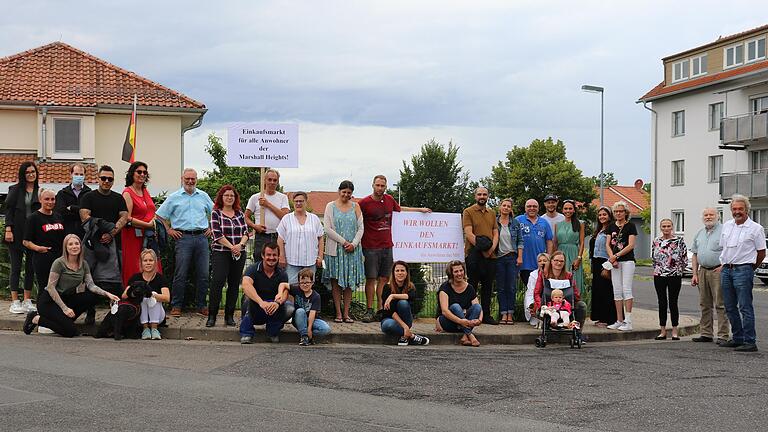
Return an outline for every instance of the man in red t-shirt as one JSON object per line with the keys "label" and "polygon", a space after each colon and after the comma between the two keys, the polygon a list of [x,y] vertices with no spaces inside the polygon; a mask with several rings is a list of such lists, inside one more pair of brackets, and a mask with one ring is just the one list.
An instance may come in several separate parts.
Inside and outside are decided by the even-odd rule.
{"label": "man in red t-shirt", "polygon": [[366,279],[365,287],[367,310],[362,322],[372,322],[375,318],[373,307],[374,293],[376,294],[377,304],[377,311],[383,307],[382,294],[383,288],[389,279],[393,262],[392,255],[392,249],[393,245],[391,231],[393,211],[408,211],[431,212],[430,208],[423,208],[401,207],[391,195],[386,194],[387,180],[384,175],[376,175],[373,180],[373,193],[359,201],[364,221],[364,231],[361,243],[363,250]]}

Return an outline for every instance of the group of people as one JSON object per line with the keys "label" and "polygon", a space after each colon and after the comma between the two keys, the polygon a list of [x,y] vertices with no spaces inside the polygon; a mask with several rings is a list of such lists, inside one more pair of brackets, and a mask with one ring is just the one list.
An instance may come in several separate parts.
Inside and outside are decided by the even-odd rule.
{"label": "group of people", "polygon": [[[316,269],[324,267],[332,287],[336,323],[354,323],[349,311],[352,290],[364,283],[367,304],[363,322],[380,321],[382,332],[397,338],[400,345],[427,345],[430,339],[412,332],[415,291],[406,262],[392,260],[392,213],[403,211],[431,212],[429,208],[402,207],[386,192],[387,180],[383,175],[374,176],[371,194],[355,202],[353,182],[344,180],[338,187],[338,198],[326,205],[323,221],[307,210],[307,192],[294,192],[291,212],[288,197],[278,190],[280,175],[275,169],[266,170],[263,191],[250,197],[243,211],[238,191],[232,185],[221,186],[213,200],[197,186],[197,172],[185,168],[180,189],[170,194],[157,210],[146,186],[150,177],[146,163],[134,161],[126,172],[123,194],[112,191],[116,173],[109,165],[98,168],[98,188],[92,191],[85,183],[85,166],[75,163],[71,168],[72,182],[58,192],[38,187],[39,170],[32,161],[19,167],[19,180],[8,192],[5,235],[11,258],[11,313],[26,313],[25,332],[39,325],[65,336],[77,335],[74,319],[86,312],[86,324],[92,324],[99,295],[118,303],[133,281],[145,281],[154,291],[142,304],[143,339],[160,339],[158,325],[166,318],[163,303],[170,302],[170,316],[181,316],[187,282],[194,273],[196,313],[207,317],[206,326],[215,327],[225,284],[224,325],[237,326],[234,316],[241,283],[244,295],[239,329],[242,344],[252,342],[255,325],[265,325],[268,338],[274,342],[288,320],[298,329],[302,346],[330,332],[330,326],[318,317],[320,295],[312,289]],[[462,333],[461,344],[480,346],[472,330],[482,324],[513,325],[518,275],[526,287],[524,312],[531,325],[539,325],[536,312],[543,306],[557,311],[558,322],[562,322],[561,305],[574,315],[572,326],[583,326],[588,310],[580,295],[584,285],[585,224],[578,218],[576,201],[564,200],[558,213],[559,197],[549,194],[543,201],[546,211],[540,215],[538,200],[528,199],[524,214],[514,217],[512,199],[501,200],[498,214],[488,206],[488,190],[482,186],[475,190],[475,203],[463,211],[462,223],[465,239],[465,260],[449,263],[445,281],[438,290],[437,331]],[[712,341],[710,304],[718,304],[719,344],[743,350],[756,349],[750,289],[744,288],[747,275],[766,252],[762,228],[747,217],[749,201],[736,195],[730,205],[734,217],[722,232],[713,209],[704,210],[705,229],[697,234],[693,247],[694,283],[702,292],[702,335],[696,341]],[[591,318],[597,326],[631,332],[636,229],[629,219],[629,206],[621,200],[609,208],[600,206],[588,249],[593,280]],[[679,339],[677,302],[687,258],[686,242],[673,234],[672,221],[666,218],[659,223],[662,235],[653,241],[654,282],[659,301],[660,340],[666,338],[667,307],[671,313],[672,339]],[[166,235],[175,239],[173,289],[169,288],[158,257]],[[548,303],[541,297],[545,287],[564,291],[572,288],[573,298]],[[245,269],[246,243],[254,238],[254,264]],[[497,289],[498,319],[490,313],[493,284]],[[36,308],[31,299],[33,278],[41,289]],[[731,340],[723,311],[728,314],[734,333]],[[746,238],[755,238],[753,248],[744,252]],[[26,275],[21,285],[22,261]]]}

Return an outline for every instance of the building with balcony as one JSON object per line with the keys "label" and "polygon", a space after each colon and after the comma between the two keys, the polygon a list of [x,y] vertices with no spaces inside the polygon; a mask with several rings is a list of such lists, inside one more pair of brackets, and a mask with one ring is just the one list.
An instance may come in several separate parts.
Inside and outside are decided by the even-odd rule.
{"label": "building with balcony", "polygon": [[768,228],[768,61],[766,57],[767,25],[732,35],[718,37],[715,41],[662,58],[664,80],[638,100],[652,113],[652,197],[651,208],[654,236],[658,230],[658,220],[672,218],[676,233],[684,235],[688,244],[701,226],[701,210],[706,207],[716,207],[725,219],[730,219],[727,200],[733,193],[747,195],[752,203],[752,219]]}

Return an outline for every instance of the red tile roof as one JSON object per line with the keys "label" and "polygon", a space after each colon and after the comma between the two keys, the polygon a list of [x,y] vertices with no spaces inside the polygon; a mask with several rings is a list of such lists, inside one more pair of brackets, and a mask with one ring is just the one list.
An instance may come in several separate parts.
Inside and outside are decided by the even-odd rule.
{"label": "red tile roof", "polygon": [[668,86],[665,86],[663,81],[643,96],[638,99],[642,101],[649,101],[671,93],[677,92],[697,87],[713,84],[744,75],[763,70],[768,69],[768,60],[764,60],[756,63],[705,76],[695,79],[682,82]]}
{"label": "red tile roof", "polygon": [[[610,207],[615,203],[622,200],[628,203],[630,212],[630,216],[639,216],[640,212],[650,205],[650,195],[646,192],[633,186],[610,186],[604,188],[604,205]],[[593,206],[600,207],[599,191],[599,187],[595,187],[595,193],[599,196],[591,202]]]}
{"label": "red tile roof", "polygon": [[[43,183],[66,184],[71,182],[70,167],[75,162],[38,162],[38,169],[40,176],[39,182]],[[36,154],[0,154],[0,183],[17,183],[19,167],[23,162],[37,160]],[[93,184],[97,183],[96,177],[97,171],[97,166],[93,163],[85,163],[81,162],[86,168],[86,184]]]}
{"label": "red tile roof", "polygon": [[718,39],[712,42],[674,54],[665,57],[661,60],[666,60],[691,53],[719,44],[727,43],[729,41],[737,39],[748,35],[753,33],[757,33],[768,29],[768,24],[737,33],[731,35],[723,36],[718,37]]}
{"label": "red tile roof", "polygon": [[[313,213],[321,217],[324,215],[324,211],[327,204],[337,199],[339,195],[337,191],[307,191],[308,199],[308,208]],[[294,192],[287,192],[288,197],[292,202]],[[357,202],[358,198],[353,197],[352,200]]]}
{"label": "red tile roof", "polygon": [[102,60],[62,42],[55,42],[50,44],[9,56],[0,59],[0,102],[27,103],[42,106],[61,106],[94,107],[101,105],[132,105],[136,93],[139,106],[147,106],[204,110],[205,105],[182,94]]}

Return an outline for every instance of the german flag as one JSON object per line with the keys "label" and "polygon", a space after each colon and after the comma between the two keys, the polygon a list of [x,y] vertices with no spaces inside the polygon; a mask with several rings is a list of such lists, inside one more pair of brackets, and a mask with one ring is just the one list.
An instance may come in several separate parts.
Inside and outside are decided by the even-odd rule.
{"label": "german flag", "polygon": [[135,160],[136,135],[137,98],[135,94],[134,99],[133,109],[131,116],[124,143],[122,153],[122,160],[126,162],[133,163]]}

